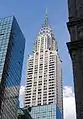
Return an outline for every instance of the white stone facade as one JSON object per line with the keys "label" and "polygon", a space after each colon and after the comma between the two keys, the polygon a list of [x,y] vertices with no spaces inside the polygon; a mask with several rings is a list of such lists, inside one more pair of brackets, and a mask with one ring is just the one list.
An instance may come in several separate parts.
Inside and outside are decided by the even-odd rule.
{"label": "white stone facade", "polygon": [[46,20],[40,31],[38,35],[35,43],[33,56],[29,56],[27,70],[27,76],[25,92],[25,98],[24,105],[25,107],[30,106],[32,107],[33,106],[43,105],[53,103],[57,103],[60,108],[62,112],[62,78],[61,63],[60,58],[58,54],[57,42],[56,41],[54,38],[54,36],[51,28],[48,24]]}

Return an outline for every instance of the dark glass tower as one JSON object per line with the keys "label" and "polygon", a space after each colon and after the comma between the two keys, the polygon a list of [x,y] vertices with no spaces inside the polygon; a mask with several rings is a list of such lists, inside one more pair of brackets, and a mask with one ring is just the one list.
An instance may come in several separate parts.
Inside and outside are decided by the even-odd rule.
{"label": "dark glass tower", "polygon": [[6,18],[0,19],[0,118],[3,119],[16,119],[17,117],[18,100],[19,90],[20,85],[21,75],[23,60],[25,44],[25,39],[23,35],[15,18],[16,17],[11,16]]}

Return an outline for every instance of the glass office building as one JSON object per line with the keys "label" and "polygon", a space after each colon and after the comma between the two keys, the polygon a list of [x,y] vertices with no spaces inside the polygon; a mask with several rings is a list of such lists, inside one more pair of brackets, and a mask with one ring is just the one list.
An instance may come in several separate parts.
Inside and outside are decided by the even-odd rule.
{"label": "glass office building", "polygon": [[21,78],[22,67],[24,54],[25,43],[25,39],[22,33],[16,20],[14,16],[9,16],[11,17],[5,17],[7,18],[0,19],[0,118],[3,119],[16,119],[17,117],[18,101],[19,90]]}
{"label": "glass office building", "polygon": [[26,108],[19,108],[18,111],[18,119],[32,119],[30,112],[31,112],[31,107],[30,109]]}
{"label": "glass office building", "polygon": [[56,104],[52,103],[51,104],[39,106],[33,107],[32,108],[31,114],[33,119],[62,119],[62,114]]}
{"label": "glass office building", "polygon": [[25,92],[25,97],[24,106],[27,107],[29,106],[33,108],[32,109],[31,114],[33,119],[62,119],[63,117],[63,99],[62,82],[62,73],[61,62],[60,57],[58,53],[57,41],[55,40],[53,32],[51,26],[50,27],[48,20],[48,16],[46,12],[46,15],[44,23],[41,28],[37,36],[37,38],[34,44],[34,49],[33,54],[31,57],[30,55],[28,60],[27,75]]}

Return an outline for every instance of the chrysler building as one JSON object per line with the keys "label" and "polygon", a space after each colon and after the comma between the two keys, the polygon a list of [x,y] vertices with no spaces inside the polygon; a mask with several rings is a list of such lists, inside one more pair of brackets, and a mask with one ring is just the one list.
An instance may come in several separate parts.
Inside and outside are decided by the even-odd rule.
{"label": "chrysler building", "polygon": [[25,92],[25,97],[24,106],[27,107],[32,107],[32,109],[31,114],[33,119],[62,119],[63,117],[63,99],[62,82],[62,76],[61,61],[58,52],[57,41],[55,40],[53,32],[51,27],[49,24],[47,10],[46,13],[44,23],[41,28],[37,36],[37,38],[34,45],[34,51],[32,56],[29,56],[28,60],[27,73],[26,83]]}

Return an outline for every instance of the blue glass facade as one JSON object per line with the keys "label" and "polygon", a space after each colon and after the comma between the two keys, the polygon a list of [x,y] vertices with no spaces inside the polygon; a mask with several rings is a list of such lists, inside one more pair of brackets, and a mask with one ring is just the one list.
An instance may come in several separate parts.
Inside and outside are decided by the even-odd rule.
{"label": "blue glass facade", "polygon": [[32,106],[31,115],[33,119],[56,119],[56,105],[54,104],[48,104],[50,105],[45,105],[34,107],[33,108]]}
{"label": "blue glass facade", "polygon": [[56,119],[63,119],[63,115],[60,110],[58,106],[56,104]]}
{"label": "blue glass facade", "polygon": [[12,28],[11,37],[10,35],[12,42],[11,46],[12,44],[10,59],[8,71],[8,74],[6,80],[6,87],[17,86],[21,85],[20,84],[21,74],[23,59],[24,49],[25,41],[24,43],[24,38],[21,31],[20,30],[18,25],[15,19],[16,18],[14,18],[12,26]]}
{"label": "blue glass facade", "polygon": [[57,105],[53,103],[52,104],[44,105],[40,106],[32,107],[31,111],[31,115],[33,119],[63,119],[62,116],[62,114],[59,109]]}
{"label": "blue glass facade", "polygon": [[12,24],[13,17],[7,17],[9,18],[0,19],[0,84],[1,82],[2,76],[4,65],[7,52],[8,45],[9,41],[10,35]]}
{"label": "blue glass facade", "polygon": [[23,60],[24,54],[25,43],[25,39],[23,35],[15,18],[16,17],[10,16],[12,17],[3,18],[5,19],[0,19],[0,112],[2,119],[16,119],[17,117],[18,100],[19,90],[21,77],[22,67]]}

